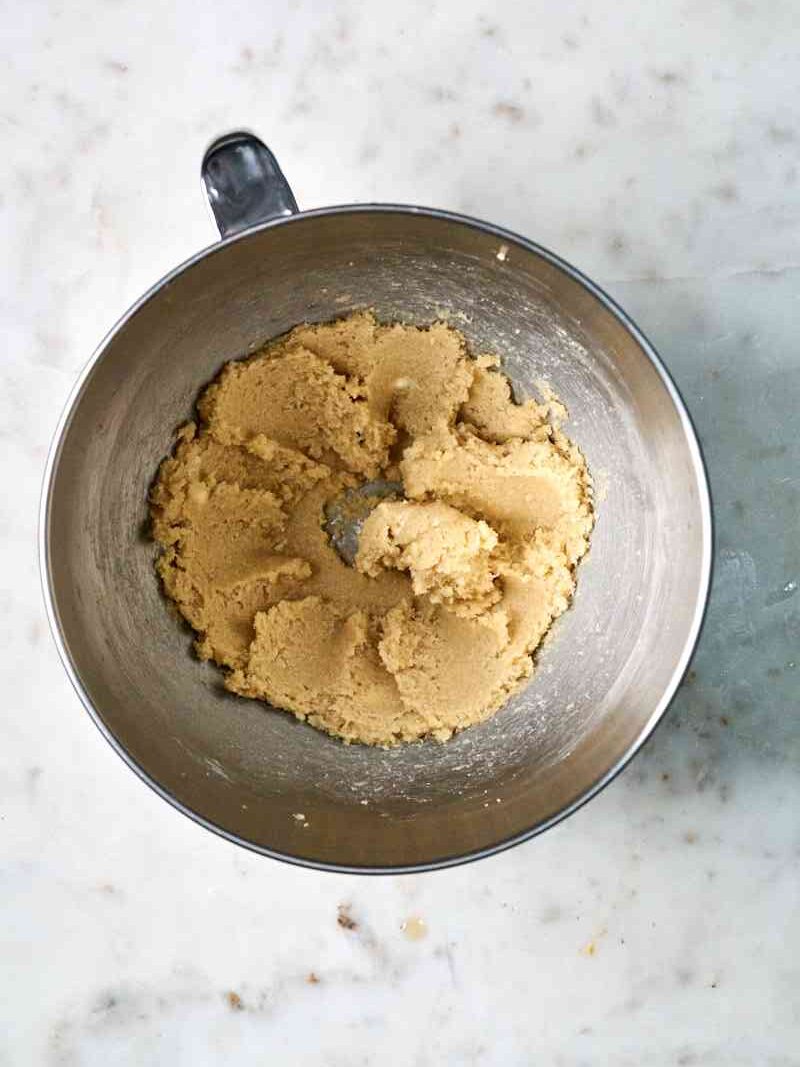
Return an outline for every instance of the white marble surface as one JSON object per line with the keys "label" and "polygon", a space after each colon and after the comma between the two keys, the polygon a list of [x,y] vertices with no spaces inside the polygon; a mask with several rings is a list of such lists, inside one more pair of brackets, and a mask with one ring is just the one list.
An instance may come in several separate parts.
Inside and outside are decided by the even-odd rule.
{"label": "white marble surface", "polygon": [[[263,3],[132,0],[68,4],[38,1],[2,7],[0,121],[3,137],[0,410],[0,531],[0,657],[4,698],[0,752],[0,1066],[15,1065],[367,1065],[792,1065],[800,1063],[800,841],[799,598],[797,409],[800,403],[797,313],[800,219],[797,5],[733,0],[570,2]],[[62,673],[43,618],[35,554],[36,507],[46,447],[69,385],[101,335],[146,285],[215,236],[198,189],[198,159],[211,136],[242,124],[256,129],[275,149],[303,207],[368,198],[418,202],[472,212],[526,233],[565,255],[610,289],[653,337],[686,394],[705,444],[715,497],[719,549],[714,600],[693,674],[647,751],[600,798],[544,837],[491,860],[434,875],[372,879],[301,871],[239,851],[175,813],[133,777],[94,729]],[[411,915],[426,920],[427,937],[410,942],[400,928]],[[349,905],[356,930],[336,924],[340,904]]]}

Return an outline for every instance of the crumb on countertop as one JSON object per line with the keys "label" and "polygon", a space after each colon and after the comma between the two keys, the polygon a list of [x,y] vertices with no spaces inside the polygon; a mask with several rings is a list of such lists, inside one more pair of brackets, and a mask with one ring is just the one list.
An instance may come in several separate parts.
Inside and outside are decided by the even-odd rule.
{"label": "crumb on countertop", "polygon": [[358,923],[354,920],[350,914],[350,906],[345,904],[338,905],[337,921],[338,925],[344,929],[352,931],[358,929]]}

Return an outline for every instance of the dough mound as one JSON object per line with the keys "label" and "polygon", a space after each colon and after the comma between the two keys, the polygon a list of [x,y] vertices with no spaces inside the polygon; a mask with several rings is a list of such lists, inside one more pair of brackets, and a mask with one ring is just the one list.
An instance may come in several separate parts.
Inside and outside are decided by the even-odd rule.
{"label": "dough mound", "polygon": [[[232,692],[266,701],[346,741],[386,746],[431,736],[441,740],[494,714],[533,672],[533,653],[574,592],[576,565],[587,550],[593,522],[590,481],[584,458],[555,423],[563,409],[553,400],[516,404],[495,356],[469,357],[463,335],[441,322],[427,328],[379,325],[369,313],[358,313],[330,324],[298,327],[249,359],[228,363],[197,401],[199,420],[180,429],[174,453],[162,463],[150,496],[153,537],[162,548],[156,566],[166,592],[195,631],[197,654],[226,668],[225,684]],[[324,528],[326,505],[375,478],[402,482],[405,499],[379,502],[364,521],[354,567],[336,553]]]}

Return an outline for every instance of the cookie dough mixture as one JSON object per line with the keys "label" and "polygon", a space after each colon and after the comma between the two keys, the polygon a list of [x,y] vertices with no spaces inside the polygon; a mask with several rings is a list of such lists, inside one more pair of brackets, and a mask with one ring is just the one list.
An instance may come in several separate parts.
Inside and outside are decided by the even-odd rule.
{"label": "cookie dough mixture", "polygon": [[[225,685],[235,693],[265,701],[345,740],[384,746],[430,736],[442,739],[493,714],[532,672],[532,656],[554,619],[566,609],[574,589],[576,564],[587,550],[593,519],[590,482],[583,456],[558,428],[559,404],[530,401],[517,405],[494,356],[470,357],[462,334],[441,322],[426,328],[380,324],[363,312],[322,326],[300,326],[247,360],[229,363],[198,400],[199,421],[181,428],[174,454],[163,462],[150,497],[154,538],[163,547],[157,565],[166,592],[198,634],[197,653],[226,669]],[[364,522],[353,567],[338,554],[325,528],[325,508],[372,479],[401,483],[403,492],[377,503]]]}

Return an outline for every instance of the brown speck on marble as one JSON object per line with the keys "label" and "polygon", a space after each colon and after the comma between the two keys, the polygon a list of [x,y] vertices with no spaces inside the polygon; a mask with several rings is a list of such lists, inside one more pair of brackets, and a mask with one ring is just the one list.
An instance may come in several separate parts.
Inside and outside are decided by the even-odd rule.
{"label": "brown speck on marble", "polygon": [[671,776],[670,776],[669,772],[663,772],[661,775],[661,780],[665,782],[669,781]]}
{"label": "brown speck on marble", "polygon": [[320,983],[320,979],[315,972],[311,971],[307,976],[306,980],[308,984],[315,985]]}
{"label": "brown speck on marble", "polygon": [[684,684],[688,686],[693,684],[697,678],[697,672],[693,669],[687,670],[684,680]]}
{"label": "brown speck on marble", "polygon": [[225,995],[225,999],[230,1009],[235,1012],[240,1012],[244,1010],[244,1003],[240,995],[234,991],[228,991]]}
{"label": "brown speck on marble", "polygon": [[698,840],[698,836],[696,832],[692,831],[686,831],[683,836],[683,840],[688,844],[695,844]]}
{"label": "brown speck on marble", "polygon": [[499,118],[509,121],[516,124],[521,122],[525,118],[525,113],[524,109],[514,102],[504,101],[498,101],[492,108],[493,114]]}
{"label": "brown speck on marble", "polygon": [[719,719],[720,723],[723,727],[728,727],[730,723],[728,717],[722,714]]}
{"label": "brown speck on marble", "polygon": [[354,920],[350,914],[350,905],[340,904],[337,910],[337,922],[340,927],[346,930],[353,931],[358,928],[358,923]]}

